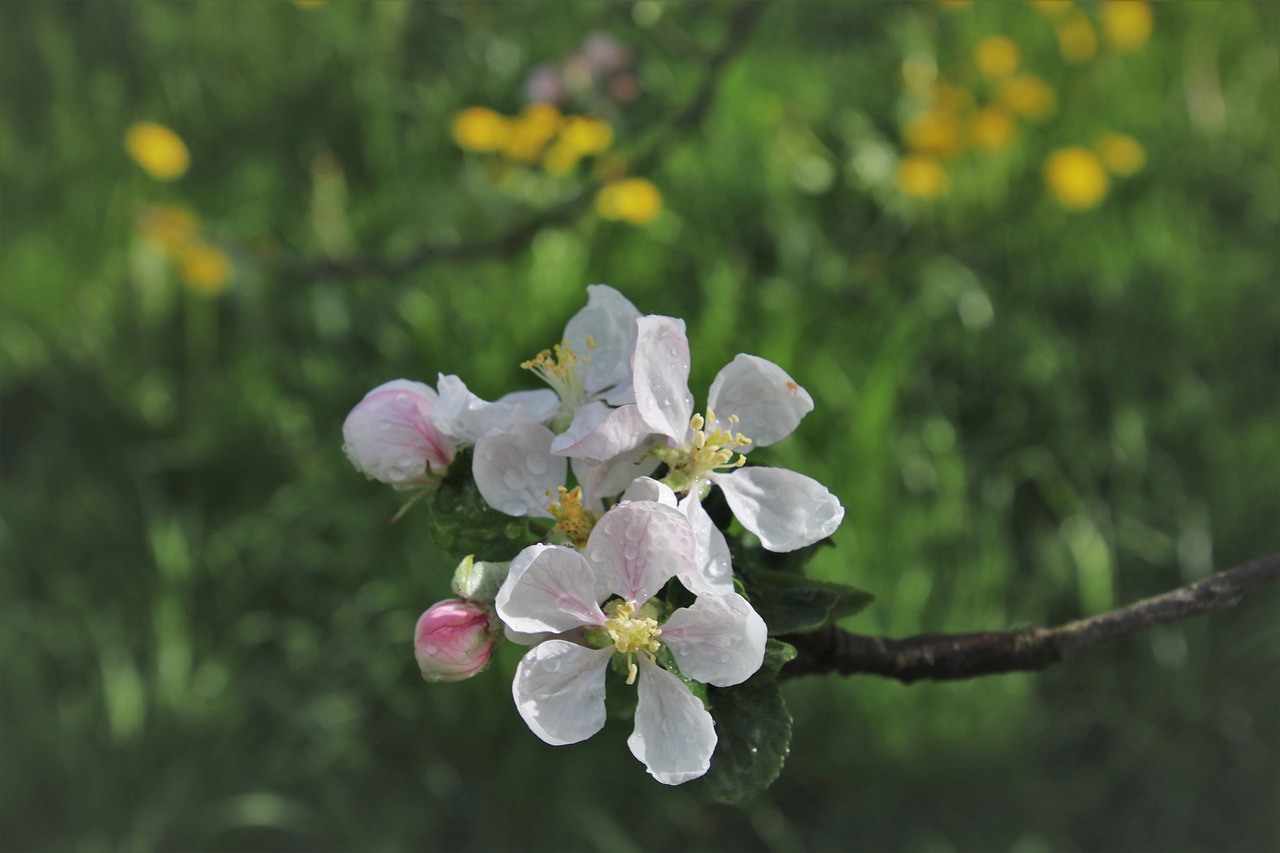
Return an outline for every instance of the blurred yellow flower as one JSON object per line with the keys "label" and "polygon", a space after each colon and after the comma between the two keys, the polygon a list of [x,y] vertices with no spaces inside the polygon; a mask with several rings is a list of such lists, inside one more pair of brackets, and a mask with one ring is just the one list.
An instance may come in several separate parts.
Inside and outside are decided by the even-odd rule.
{"label": "blurred yellow flower", "polygon": [[604,186],[596,196],[595,205],[597,212],[604,218],[614,220],[623,220],[639,225],[647,224],[657,217],[662,207],[661,195],[655,186],[647,179],[634,177],[621,180]]}
{"label": "blurred yellow flower", "polygon": [[613,132],[611,126],[604,120],[580,116],[572,116],[565,119],[560,135],[560,143],[581,155],[593,155],[607,150],[613,141]]}
{"label": "blurred yellow flower", "polygon": [[1074,12],[1058,22],[1056,29],[1060,53],[1064,60],[1071,62],[1084,62],[1094,57],[1097,49],[1097,39],[1092,25],[1085,14]]}
{"label": "blurred yellow flower", "polygon": [[560,176],[571,172],[577,165],[580,159],[580,153],[561,139],[547,149],[543,157],[543,168],[551,175]]}
{"label": "blurred yellow flower", "polygon": [[1072,8],[1072,0],[1029,0],[1037,10],[1046,15],[1052,17],[1058,17],[1063,15]]}
{"label": "blurred yellow flower", "polygon": [[951,156],[962,150],[964,141],[961,125],[957,118],[949,112],[938,110],[931,110],[919,114],[909,120],[903,132],[903,139],[909,149],[916,153],[929,154],[942,157]]}
{"label": "blurred yellow flower", "polygon": [[155,122],[143,121],[131,125],[126,132],[125,147],[131,158],[153,178],[160,180],[172,180],[184,175],[189,166],[189,154],[186,145],[176,133],[168,128]]}
{"label": "blurred yellow flower", "polygon": [[1000,34],[982,39],[976,47],[974,58],[980,73],[990,81],[1005,77],[1016,71],[1020,62],[1020,52],[1018,46],[1011,38]]}
{"label": "blurred yellow flower", "polygon": [[176,252],[194,240],[198,229],[198,219],[188,208],[174,205],[157,205],[145,209],[138,217],[137,223],[138,231],[143,240],[159,250],[171,253]]}
{"label": "blurred yellow flower", "polygon": [[525,162],[536,162],[540,157],[544,148],[560,131],[562,123],[561,113],[556,106],[546,103],[538,103],[527,106],[520,116],[510,122],[510,133],[502,147],[503,153],[510,159]]}
{"label": "blurred yellow flower", "polygon": [[997,92],[997,101],[1012,113],[1033,119],[1044,118],[1051,114],[1056,107],[1056,96],[1051,86],[1039,77],[1029,74],[1021,74],[1004,81]]}
{"label": "blurred yellow flower", "polygon": [[937,109],[955,114],[959,114],[965,112],[973,106],[973,96],[967,89],[950,83],[940,82],[933,87],[933,102]]}
{"label": "blurred yellow flower", "polygon": [[940,161],[933,157],[918,155],[912,155],[902,159],[897,170],[897,184],[904,193],[918,198],[927,199],[936,197],[945,192],[948,182],[947,174]]}
{"label": "blurred yellow flower", "polygon": [[986,150],[998,150],[1008,146],[1016,136],[1016,126],[1011,116],[1003,110],[995,107],[989,107],[980,110],[974,115],[970,123],[970,138],[975,148]]}
{"label": "blurred yellow flower", "polygon": [[1096,206],[1106,196],[1109,181],[1101,163],[1095,155],[1086,149],[1078,147],[1067,147],[1052,152],[1045,162],[1044,173],[1046,184],[1062,206],[1072,210],[1084,210]]}
{"label": "blurred yellow flower", "polygon": [[1096,146],[1099,157],[1108,170],[1120,176],[1129,176],[1139,171],[1144,167],[1146,159],[1145,151],[1140,143],[1129,135],[1118,133],[1107,133],[1100,138]]}
{"label": "blurred yellow flower", "polygon": [[1146,0],[1105,0],[1100,11],[1101,26],[1107,40],[1118,52],[1128,52],[1138,49],[1148,41],[1153,27],[1153,15],[1152,8]]}
{"label": "blurred yellow flower", "polygon": [[470,107],[459,112],[454,118],[452,124],[452,135],[459,146],[466,150],[490,152],[502,149],[511,134],[510,121],[495,111],[486,107]]}
{"label": "blurred yellow flower", "polygon": [[225,291],[230,281],[232,270],[231,261],[225,253],[218,249],[203,243],[195,243],[183,250],[179,257],[179,273],[183,281],[194,291],[208,295],[215,295]]}

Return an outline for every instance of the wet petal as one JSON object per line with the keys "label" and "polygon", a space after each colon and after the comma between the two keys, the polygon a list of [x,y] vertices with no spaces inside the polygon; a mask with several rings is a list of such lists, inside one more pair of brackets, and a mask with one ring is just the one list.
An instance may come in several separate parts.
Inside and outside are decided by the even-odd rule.
{"label": "wet petal", "polygon": [[670,649],[682,673],[690,679],[723,687],[739,684],[755,673],[762,665],[767,633],[766,624],[744,598],[734,592],[723,595],[701,595],[692,606],[676,610],[661,628],[661,642]]}
{"label": "wet petal", "polygon": [[712,717],[702,704],[676,676],[660,668],[641,655],[639,659],[638,705],[635,714],[635,730],[627,741],[633,755],[644,764],[650,775],[664,784],[677,785],[701,776],[707,772],[717,741]]}
{"label": "wet petal", "polygon": [[497,402],[488,402],[469,391],[461,379],[456,376],[441,374],[438,378],[439,401],[433,414],[433,419],[441,432],[460,443],[474,445],[483,435],[522,423],[539,423],[543,421],[542,410],[546,403],[546,397],[520,397],[514,402],[508,399]]}
{"label": "wet petal", "polygon": [[[805,415],[813,409],[812,397],[781,368],[768,360],[748,354],[740,354],[719,372],[712,384],[708,398],[708,408],[713,410],[720,426],[745,435],[753,441],[751,447],[768,446],[791,434]],[[738,423],[730,423],[728,419],[735,414],[738,418]]]}
{"label": "wet petal", "polygon": [[628,502],[615,505],[594,526],[584,550],[585,556],[595,574],[595,593],[597,602],[613,593],[640,607],[676,574],[694,571],[694,547],[692,531],[688,521],[677,509],[650,502]]}
{"label": "wet petal", "polygon": [[816,480],[789,470],[764,467],[744,467],[728,473],[718,472],[708,475],[708,479],[720,486],[736,518],[750,531],[758,536],[766,549],[777,552],[791,551],[830,536],[839,527],[845,511],[836,497]]}
{"label": "wet petal", "polygon": [[526,410],[536,422],[545,423],[551,419],[560,410],[560,401],[558,395],[552,390],[547,388],[513,392],[503,395],[494,403],[502,406],[513,405]]}
{"label": "wet petal", "polygon": [[693,399],[688,388],[690,353],[683,320],[650,314],[637,320],[639,332],[633,364],[636,404],[642,419],[652,430],[682,442],[688,433],[690,417],[693,413]]}
{"label": "wet petal", "polygon": [[422,383],[401,379],[385,383],[371,390],[352,410],[343,424],[344,450],[355,467],[367,476],[400,489],[416,488],[433,483],[432,473],[442,474],[454,456],[454,443],[439,430],[432,418],[438,402],[437,392]]}
{"label": "wet petal", "polygon": [[648,446],[644,445],[638,449],[623,453],[602,463],[584,459],[571,459],[571,465],[575,477],[583,489],[584,505],[590,508],[600,508],[603,499],[617,496],[626,489],[639,477],[647,478],[660,464],[659,460],[648,453]]}
{"label": "wet petal", "polygon": [[677,499],[674,492],[665,484],[646,476],[636,479],[623,493],[621,500],[626,501],[652,501],[671,507],[677,507]]}
{"label": "wet petal", "polygon": [[688,576],[681,576],[681,580],[688,589],[698,595],[730,593],[734,591],[731,556],[727,542],[723,534],[716,526],[701,504],[697,489],[692,489],[687,497],[681,501],[678,508],[689,520],[693,531],[695,544],[695,572]]}
{"label": "wet petal", "polygon": [[513,684],[513,694],[519,713],[535,734],[550,745],[562,745],[579,742],[590,737],[603,727],[605,720],[605,672],[613,648],[592,649],[554,638],[536,646],[521,659]]}
{"label": "wet petal", "polygon": [[476,444],[473,460],[473,475],[480,493],[491,506],[508,515],[519,517],[551,517],[546,508],[554,502],[552,496],[565,481],[567,461],[564,457],[552,455],[550,449],[553,433],[539,424],[527,423],[514,425],[504,430],[481,437]]}
{"label": "wet petal", "polygon": [[[564,338],[571,350],[586,362],[585,390],[592,396],[611,390],[611,396],[627,393],[631,385],[631,360],[634,352],[637,333],[636,321],[641,315],[634,305],[615,289],[607,285],[588,285],[588,304],[566,324]],[[593,346],[587,345],[590,336]]]}
{"label": "wet petal", "polygon": [[605,620],[594,591],[594,576],[585,558],[573,549],[548,545],[533,545],[521,551],[511,565],[510,571],[494,601],[499,617],[508,628],[524,634],[542,632],[561,633],[585,625],[602,625]]}
{"label": "wet petal", "polygon": [[598,401],[579,408],[575,413],[569,428],[552,442],[552,452],[560,455],[604,461],[641,446],[652,433],[634,405],[611,409]]}

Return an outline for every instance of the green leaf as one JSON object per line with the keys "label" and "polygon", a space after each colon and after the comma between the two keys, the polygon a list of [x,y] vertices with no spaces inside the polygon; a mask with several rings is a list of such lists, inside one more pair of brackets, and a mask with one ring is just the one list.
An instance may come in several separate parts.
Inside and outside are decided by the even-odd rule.
{"label": "green leaf", "polygon": [[718,740],[709,771],[703,781],[712,797],[725,802],[739,803],[767,789],[780,774],[789,749],[792,721],[776,680],[779,669],[796,655],[794,647],[776,640],[768,640],[764,663],[759,671],[744,683],[730,688],[708,688],[712,715],[715,720]]}
{"label": "green leaf", "polygon": [[428,527],[435,542],[444,551],[459,558],[472,553],[478,560],[495,561],[510,560],[523,548],[538,542],[542,538],[527,519],[513,518],[490,507],[478,491],[471,473],[471,453],[470,449],[459,452],[451,464],[447,475],[432,498]]}
{"label": "green leaf", "polygon": [[785,572],[758,569],[745,581],[752,603],[769,628],[769,633],[775,635],[816,630],[826,624],[861,612],[875,600],[874,595],[858,588],[835,582],[813,579]]}

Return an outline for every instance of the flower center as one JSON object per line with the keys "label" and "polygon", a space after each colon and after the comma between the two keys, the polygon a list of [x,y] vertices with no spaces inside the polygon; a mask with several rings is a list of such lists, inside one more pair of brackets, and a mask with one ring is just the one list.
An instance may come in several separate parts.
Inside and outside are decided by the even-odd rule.
{"label": "flower center", "polygon": [[551,530],[561,532],[580,549],[584,547],[591,531],[598,519],[597,514],[582,506],[582,488],[576,485],[571,491],[560,485],[558,489],[558,500],[547,507],[548,513],[557,521]]}
{"label": "flower center", "polygon": [[657,620],[646,614],[651,609],[647,607],[639,612],[643,615],[635,616],[636,610],[635,605],[631,602],[619,600],[606,605],[605,611],[608,618],[604,625],[604,629],[612,640],[616,651],[627,656],[629,665],[627,683],[634,684],[637,674],[637,666],[633,657],[637,653],[648,654],[651,660],[661,646],[656,639],[661,633]]}
{"label": "flower center", "polygon": [[[588,401],[585,385],[586,369],[591,357],[581,357],[563,340],[552,348],[543,350],[532,359],[522,363],[521,367],[535,373],[555,391],[561,400],[561,409],[551,423],[551,430],[561,432],[568,427],[574,411]],[[586,342],[588,350],[594,350],[596,346],[594,339],[588,335]]]}
{"label": "flower center", "polygon": [[[690,420],[691,438],[681,447],[656,447],[651,452],[668,465],[669,472],[663,481],[674,491],[680,493],[686,492],[695,485],[702,476],[713,470],[740,467],[746,463],[746,457],[737,449],[751,445],[751,439],[740,433],[718,426],[708,432],[705,426],[717,423],[714,411],[708,408],[705,419],[701,414],[694,414]],[[729,424],[736,424],[739,419],[735,414],[728,418]]]}

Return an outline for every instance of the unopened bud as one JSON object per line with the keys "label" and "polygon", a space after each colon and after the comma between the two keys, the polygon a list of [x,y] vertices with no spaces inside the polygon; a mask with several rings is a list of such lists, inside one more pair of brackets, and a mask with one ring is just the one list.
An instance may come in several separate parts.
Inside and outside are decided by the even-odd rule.
{"label": "unopened bud", "polygon": [[452,582],[452,591],[460,598],[485,604],[492,604],[509,570],[510,562],[494,562],[474,561],[474,555],[469,555],[460,562],[455,571]]}
{"label": "unopened bud", "polygon": [[476,603],[450,599],[435,604],[421,615],[416,625],[414,637],[415,655],[424,679],[431,682],[464,680],[480,672],[487,664],[495,643],[492,627],[493,615],[491,608]]}

